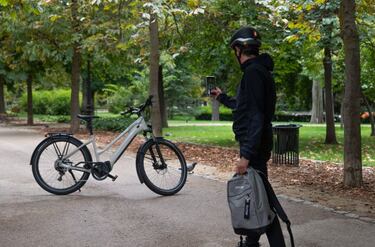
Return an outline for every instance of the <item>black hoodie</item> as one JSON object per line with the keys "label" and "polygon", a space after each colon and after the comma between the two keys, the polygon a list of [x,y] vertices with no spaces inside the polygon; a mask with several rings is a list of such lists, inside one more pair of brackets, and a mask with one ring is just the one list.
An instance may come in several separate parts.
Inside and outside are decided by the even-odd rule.
{"label": "black hoodie", "polygon": [[228,97],[225,93],[218,95],[217,100],[233,110],[233,129],[236,139],[240,144],[240,156],[250,160],[256,159],[261,155],[263,156],[272,150],[272,126],[271,122],[274,116],[276,96],[274,80],[271,74],[274,66],[272,58],[267,54],[262,54],[254,58],[248,60],[240,66],[243,72],[243,76],[237,89],[237,93],[235,97]]}

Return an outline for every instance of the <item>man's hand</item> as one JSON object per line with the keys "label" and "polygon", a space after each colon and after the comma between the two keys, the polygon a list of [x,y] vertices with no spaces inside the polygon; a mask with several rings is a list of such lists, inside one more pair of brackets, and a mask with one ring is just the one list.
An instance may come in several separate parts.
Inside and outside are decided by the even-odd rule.
{"label": "man's hand", "polygon": [[216,87],[212,89],[211,90],[210,92],[211,96],[212,96],[216,99],[222,92],[222,90],[220,88]]}
{"label": "man's hand", "polygon": [[250,160],[244,159],[246,158],[241,158],[238,164],[236,165],[235,170],[236,173],[241,175],[242,174],[246,173],[248,167],[249,161]]}

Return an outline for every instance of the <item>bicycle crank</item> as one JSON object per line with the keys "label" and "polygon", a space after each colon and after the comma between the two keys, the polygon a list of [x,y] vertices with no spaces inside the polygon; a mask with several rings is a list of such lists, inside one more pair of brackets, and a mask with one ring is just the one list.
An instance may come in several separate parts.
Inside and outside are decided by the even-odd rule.
{"label": "bicycle crank", "polygon": [[95,162],[92,167],[91,169],[91,173],[93,177],[97,180],[101,181],[107,178],[108,177],[112,179],[112,181],[114,181],[116,180],[118,176],[116,175],[114,176],[110,174],[110,172],[112,169],[112,167],[109,161],[105,161],[107,162]]}

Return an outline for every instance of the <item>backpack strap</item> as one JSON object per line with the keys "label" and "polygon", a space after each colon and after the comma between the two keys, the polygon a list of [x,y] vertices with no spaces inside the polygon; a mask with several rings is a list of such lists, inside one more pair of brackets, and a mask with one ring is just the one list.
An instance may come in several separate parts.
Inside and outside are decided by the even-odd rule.
{"label": "backpack strap", "polygon": [[291,223],[287,215],[281,205],[271,185],[266,176],[262,172],[258,171],[262,179],[269,198],[270,204],[274,209],[275,210],[277,215],[281,218],[284,223],[286,224],[288,232],[290,236],[291,246],[294,247],[294,239],[293,234],[291,228]]}

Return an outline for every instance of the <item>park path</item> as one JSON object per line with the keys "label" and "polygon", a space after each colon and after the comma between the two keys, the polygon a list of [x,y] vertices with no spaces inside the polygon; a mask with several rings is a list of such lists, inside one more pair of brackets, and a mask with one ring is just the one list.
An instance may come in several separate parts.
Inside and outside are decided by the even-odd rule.
{"label": "park path", "polygon": [[[116,182],[107,181],[99,182],[92,179],[83,187],[82,192],[66,196],[57,196],[51,195],[39,188],[32,176],[29,160],[34,148],[44,137],[38,132],[17,127],[0,126],[0,247],[23,246],[135,246],[143,247],[154,246],[229,247],[234,246],[237,238],[232,232],[225,194],[226,187],[225,183],[191,175],[185,187],[176,197],[161,197],[154,194],[137,181],[133,157],[123,157],[115,167],[113,173],[120,175]],[[375,224],[350,218],[313,206],[286,199],[281,200],[293,224],[296,246],[307,247],[368,247],[375,245]],[[261,243],[267,246],[264,236]]]}

